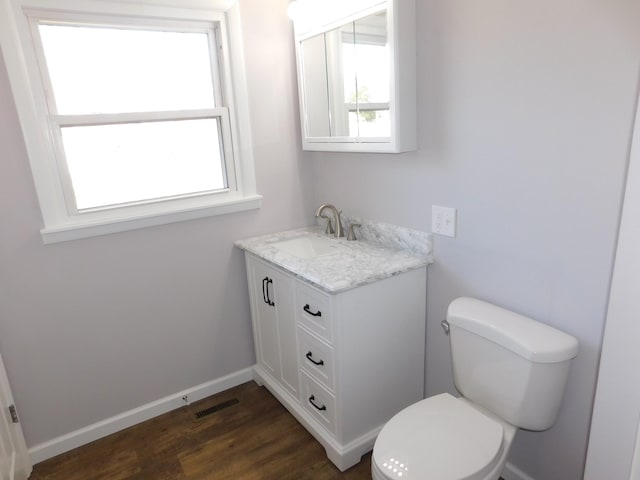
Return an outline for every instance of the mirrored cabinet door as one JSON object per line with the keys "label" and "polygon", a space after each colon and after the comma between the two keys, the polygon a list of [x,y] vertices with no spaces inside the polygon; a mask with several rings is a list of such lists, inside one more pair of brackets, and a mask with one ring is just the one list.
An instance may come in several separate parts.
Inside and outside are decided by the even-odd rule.
{"label": "mirrored cabinet door", "polygon": [[353,22],[351,49],[343,60],[348,64],[353,66],[353,78],[350,84],[350,90],[345,93],[345,104],[348,111],[349,123],[349,136],[370,138],[389,139],[391,135],[391,121],[389,113],[390,105],[390,84],[391,78],[389,58],[389,44],[386,26],[387,18],[386,11],[371,15]]}
{"label": "mirrored cabinet door", "polygon": [[308,150],[369,152],[398,152],[415,150],[415,28],[412,1],[403,0],[403,10],[397,2],[377,3],[374,7],[345,16],[332,23],[313,27],[305,23],[306,30],[302,32],[299,22],[295,22],[299,88],[303,141],[303,149]]}
{"label": "mirrored cabinet door", "polygon": [[304,67],[301,71],[304,97],[301,101],[305,105],[304,112],[304,121],[305,135],[309,137],[323,138],[332,136],[331,132],[329,86],[327,71],[327,60],[325,38],[325,34],[319,34],[300,43],[300,57]]}

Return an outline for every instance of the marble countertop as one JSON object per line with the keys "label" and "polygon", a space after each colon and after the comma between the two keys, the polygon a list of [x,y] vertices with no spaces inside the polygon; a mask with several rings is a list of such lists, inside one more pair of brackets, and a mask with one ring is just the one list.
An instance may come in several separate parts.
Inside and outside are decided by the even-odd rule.
{"label": "marble countertop", "polygon": [[301,258],[277,248],[274,243],[310,234],[323,235],[323,229],[317,226],[306,227],[237,241],[236,246],[272,263],[309,282],[328,293],[337,293],[380,280],[404,272],[425,266],[433,262],[431,234],[389,225],[370,222],[351,218],[348,223],[361,223],[359,240],[334,239],[340,246],[335,252],[311,258]]}

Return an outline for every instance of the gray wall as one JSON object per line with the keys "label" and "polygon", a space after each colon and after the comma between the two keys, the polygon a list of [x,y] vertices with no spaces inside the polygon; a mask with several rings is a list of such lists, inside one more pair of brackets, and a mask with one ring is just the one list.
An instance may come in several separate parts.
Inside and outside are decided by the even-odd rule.
{"label": "gray wall", "polygon": [[[264,196],[263,209],[45,246],[38,235],[42,222],[3,62],[0,69],[0,347],[22,417],[27,443],[32,446],[149,402],[242,369],[255,363],[243,256],[232,244],[238,238],[310,224],[313,209],[305,198],[305,166],[299,158],[295,72],[290,26],[286,13],[287,0],[265,2],[245,1],[241,2],[258,190]],[[264,55],[265,40],[269,42],[269,55]]]}
{"label": "gray wall", "polygon": [[457,239],[435,238],[436,263],[428,269],[427,387],[429,395],[453,389],[447,341],[439,325],[451,300],[460,295],[478,296],[556,326],[580,338],[581,351],[571,370],[566,398],[557,425],[545,433],[519,432],[509,461],[538,480],[581,480],[624,180],[637,93],[640,58],[640,3],[635,0],[514,2],[510,0],[418,0],[418,152],[399,155],[352,155],[308,153],[314,167],[315,203],[330,201],[351,214],[430,231],[431,204],[457,207],[459,226]]}

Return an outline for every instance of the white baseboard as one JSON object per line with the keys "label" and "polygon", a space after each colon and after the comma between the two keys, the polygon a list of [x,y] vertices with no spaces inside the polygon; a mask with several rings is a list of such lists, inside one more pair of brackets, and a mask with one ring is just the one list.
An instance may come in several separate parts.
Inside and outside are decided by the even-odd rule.
{"label": "white baseboard", "polygon": [[505,480],[535,480],[534,478],[526,474],[512,464],[508,462],[507,463],[501,477]]}
{"label": "white baseboard", "polygon": [[168,396],[90,425],[40,444],[34,446],[29,449],[29,453],[32,463],[36,464],[50,458],[119,431],[150,419],[185,405],[183,396],[188,395],[190,403],[197,401],[254,379],[252,368],[248,368],[211,381],[210,381]]}

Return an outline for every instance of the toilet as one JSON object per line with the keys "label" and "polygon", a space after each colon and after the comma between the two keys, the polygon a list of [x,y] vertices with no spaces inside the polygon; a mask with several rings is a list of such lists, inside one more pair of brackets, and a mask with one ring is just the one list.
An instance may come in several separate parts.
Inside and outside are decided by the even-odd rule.
{"label": "toilet", "polygon": [[411,405],[398,413],[382,428],[375,442],[372,458],[372,480],[497,480],[501,475],[514,437],[518,429],[541,431],[550,428],[555,422],[563,396],[570,362],[577,354],[578,342],[574,337],[529,318],[477,299],[462,297],[450,303],[444,325],[449,332],[454,382],[462,397],[455,397],[447,393],[433,396]]}

